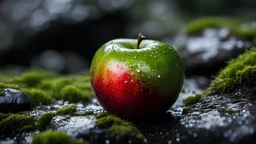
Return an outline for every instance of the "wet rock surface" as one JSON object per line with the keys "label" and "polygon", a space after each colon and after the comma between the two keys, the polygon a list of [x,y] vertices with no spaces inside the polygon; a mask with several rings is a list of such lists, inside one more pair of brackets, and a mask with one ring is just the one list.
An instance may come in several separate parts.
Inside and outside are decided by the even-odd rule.
{"label": "wet rock surface", "polygon": [[30,110],[31,108],[31,104],[28,96],[20,91],[19,90],[11,89],[8,88],[3,90],[3,94],[1,95],[0,96],[0,112],[7,113],[16,113],[21,111]]}
{"label": "wet rock surface", "polygon": [[175,48],[177,48],[178,51],[183,60],[184,65],[186,69],[186,75],[211,75],[216,73],[220,68],[226,66],[225,62],[232,58],[249,49],[256,43],[251,40],[247,40],[245,37],[241,38],[234,36],[229,28],[205,28],[201,33],[197,34],[182,34],[176,37],[173,43]]}

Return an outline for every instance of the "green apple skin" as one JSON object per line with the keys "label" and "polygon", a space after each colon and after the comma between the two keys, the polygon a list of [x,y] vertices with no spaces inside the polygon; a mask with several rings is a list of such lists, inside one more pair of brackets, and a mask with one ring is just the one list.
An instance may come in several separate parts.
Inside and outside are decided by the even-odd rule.
{"label": "green apple skin", "polygon": [[154,40],[143,40],[141,43],[139,48],[136,48],[137,39],[115,39],[103,45],[95,54],[93,58],[90,70],[91,84],[98,100],[105,110],[111,113],[127,119],[145,119],[149,117],[153,117],[164,113],[174,104],[180,92],[183,83],[184,69],[181,58],[175,50],[169,44]]}

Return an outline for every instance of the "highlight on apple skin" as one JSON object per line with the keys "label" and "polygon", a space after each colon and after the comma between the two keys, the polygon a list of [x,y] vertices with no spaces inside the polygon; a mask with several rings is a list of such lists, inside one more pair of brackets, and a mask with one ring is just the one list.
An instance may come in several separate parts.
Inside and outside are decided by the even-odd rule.
{"label": "highlight on apple skin", "polygon": [[154,40],[141,40],[145,37],[140,33],[137,39],[116,39],[108,42],[99,48],[93,58],[90,70],[91,84],[98,100],[105,110],[113,114],[128,119],[144,119],[165,113],[174,103],[178,97],[183,83],[184,69],[181,58],[175,50],[169,44]]}

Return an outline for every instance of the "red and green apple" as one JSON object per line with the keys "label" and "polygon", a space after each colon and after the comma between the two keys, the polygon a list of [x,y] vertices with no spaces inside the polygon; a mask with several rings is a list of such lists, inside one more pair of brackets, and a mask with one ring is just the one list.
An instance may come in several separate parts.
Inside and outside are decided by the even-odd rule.
{"label": "red and green apple", "polygon": [[143,119],[159,115],[165,113],[173,104],[176,100],[180,92],[183,82],[184,68],[180,57],[173,47],[165,43],[155,40],[141,40],[145,37],[140,33],[137,40],[135,39],[117,39],[109,41],[98,49],[93,58],[90,70],[91,82],[93,89],[98,100],[105,110],[111,113],[127,119]]}

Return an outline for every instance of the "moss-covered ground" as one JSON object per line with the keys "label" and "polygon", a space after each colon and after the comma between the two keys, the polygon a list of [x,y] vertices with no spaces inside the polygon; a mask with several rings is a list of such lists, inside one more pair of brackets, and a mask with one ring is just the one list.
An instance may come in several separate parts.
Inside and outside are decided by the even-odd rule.
{"label": "moss-covered ground", "polygon": [[[66,134],[61,132],[48,131],[51,121],[56,116],[62,115],[79,116],[84,116],[95,115],[94,111],[88,110],[82,113],[78,113],[76,105],[77,102],[87,104],[94,95],[92,91],[88,74],[72,75],[61,75],[37,69],[32,69],[19,74],[6,71],[0,73],[0,91],[2,95],[5,88],[9,88],[18,89],[27,94],[32,104],[34,110],[38,109],[38,106],[50,105],[55,103],[56,100],[63,100],[73,104],[74,105],[69,105],[59,109],[55,109],[48,112],[45,112],[37,117],[29,115],[29,111],[20,112],[15,114],[11,113],[0,113],[0,128],[1,126],[0,135],[7,137],[15,137],[17,134],[31,132],[40,131],[40,134],[34,135],[33,143],[38,144],[42,144],[51,142],[58,143],[81,143],[81,141],[70,137]],[[128,121],[101,111],[96,117],[96,126],[107,131],[109,138],[114,139],[130,140],[131,139],[135,142],[139,142],[143,141],[143,134],[137,129],[135,125]]]}
{"label": "moss-covered ground", "polygon": [[240,86],[247,87],[251,86],[255,86],[256,82],[256,48],[252,48],[239,56],[235,59],[230,60],[228,63],[227,67],[226,67],[220,71],[219,75],[213,80],[209,88],[204,92],[208,95],[221,94],[236,92],[234,91]]}
{"label": "moss-covered ground", "polygon": [[202,18],[193,20],[188,23],[186,27],[186,32],[188,35],[199,34],[205,29],[208,28],[226,28],[230,29],[231,33],[232,34],[240,38],[247,39],[251,40],[256,37],[256,29],[254,28],[249,24],[245,24],[243,20],[236,19],[232,18],[222,17],[209,17],[205,18]]}
{"label": "moss-covered ground", "polygon": [[88,74],[72,75],[62,75],[37,69],[32,69],[27,71],[20,74],[9,72],[4,72],[0,73],[0,91],[4,88],[10,88],[19,89],[28,95],[31,101],[33,106],[43,105],[47,105],[52,103],[56,100],[62,99],[71,102],[89,102],[90,98],[94,96],[90,83],[90,79]]}

